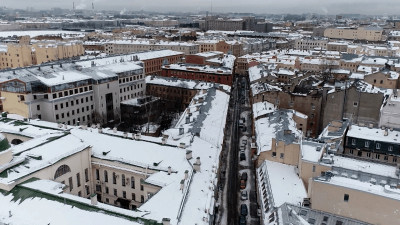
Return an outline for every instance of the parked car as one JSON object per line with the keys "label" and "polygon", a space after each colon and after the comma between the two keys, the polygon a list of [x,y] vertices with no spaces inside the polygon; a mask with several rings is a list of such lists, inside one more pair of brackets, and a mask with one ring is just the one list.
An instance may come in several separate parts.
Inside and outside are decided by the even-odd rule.
{"label": "parked car", "polygon": [[245,146],[247,143],[247,139],[243,139],[242,142],[243,145]]}
{"label": "parked car", "polygon": [[241,161],[246,160],[246,158],[245,153],[240,153],[240,159]]}
{"label": "parked car", "polygon": [[247,191],[243,190],[241,192],[241,200],[243,200],[243,201],[248,199],[248,195]]}
{"label": "parked car", "polygon": [[240,214],[243,216],[247,216],[248,214],[248,209],[246,204],[241,204]]}
{"label": "parked car", "polygon": [[240,180],[240,189],[245,189],[246,187],[246,181],[244,180]]}
{"label": "parked car", "polygon": [[248,176],[247,172],[243,172],[241,175],[241,179],[245,180],[246,182],[248,177]]}
{"label": "parked car", "polygon": [[239,223],[241,225],[246,225],[246,217],[244,216],[240,216]]}

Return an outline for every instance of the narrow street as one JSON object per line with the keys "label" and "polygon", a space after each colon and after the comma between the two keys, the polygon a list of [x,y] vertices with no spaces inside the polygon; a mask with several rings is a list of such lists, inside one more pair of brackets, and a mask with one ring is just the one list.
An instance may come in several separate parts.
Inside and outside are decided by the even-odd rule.
{"label": "narrow street", "polygon": [[[230,107],[230,115],[226,140],[227,148],[228,151],[224,153],[224,157],[223,169],[220,175],[221,185],[220,189],[222,198],[221,203],[222,205],[219,218],[215,224],[227,224],[231,225],[238,224],[251,224],[257,225],[261,223],[257,214],[257,201],[255,185],[255,177],[254,162],[251,157],[250,145],[251,141],[251,109],[249,101],[248,90],[249,86],[247,80],[243,77],[237,77],[232,89],[232,97]],[[245,215],[241,215],[241,205],[246,205],[248,213]],[[241,177],[243,173],[247,173],[247,177],[241,188]],[[242,216],[242,223],[239,221]]]}

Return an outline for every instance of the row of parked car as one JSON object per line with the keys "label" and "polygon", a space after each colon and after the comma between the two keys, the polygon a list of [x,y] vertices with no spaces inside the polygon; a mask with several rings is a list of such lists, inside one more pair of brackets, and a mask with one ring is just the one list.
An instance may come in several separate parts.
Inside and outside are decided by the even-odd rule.
{"label": "row of parked car", "polygon": [[[246,204],[241,204],[240,211],[239,225],[246,225],[246,217],[248,214],[248,209]],[[248,176],[247,172],[243,172],[241,175],[240,180],[240,189],[245,189],[247,185],[247,182]],[[241,194],[240,197],[242,201],[244,201],[248,199],[248,192],[245,190],[241,190]]]}

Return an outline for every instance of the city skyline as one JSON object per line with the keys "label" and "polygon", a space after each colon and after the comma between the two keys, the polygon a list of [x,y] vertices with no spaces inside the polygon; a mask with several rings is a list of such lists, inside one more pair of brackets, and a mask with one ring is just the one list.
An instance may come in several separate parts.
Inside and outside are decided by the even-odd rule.
{"label": "city skyline", "polygon": [[57,0],[53,1],[45,0],[39,0],[35,1],[29,0],[21,0],[17,1],[9,0],[3,0],[0,6],[11,8],[21,9],[21,6],[37,9],[49,9],[57,7],[61,8],[72,9],[74,3],[76,9],[91,9],[93,3],[96,10],[102,10],[106,9],[115,10],[149,11],[170,12],[184,11],[189,12],[209,11],[218,12],[267,13],[280,14],[289,13],[293,14],[312,13],[317,13],[323,15],[341,14],[350,13],[372,15],[392,15],[400,11],[400,4],[396,4],[396,0],[383,0],[378,3],[372,0],[356,0],[350,1],[340,0],[333,2],[322,2],[315,0],[306,0],[301,2],[301,4],[294,0],[284,0],[277,2],[257,0],[246,1],[246,3],[236,0],[231,1],[223,0],[218,1],[214,0],[203,1],[199,0],[192,0],[189,2],[181,0],[175,0],[163,1],[159,0],[145,1],[137,1],[127,4],[126,1],[116,0],[111,3],[105,0],[71,0],[65,1]]}

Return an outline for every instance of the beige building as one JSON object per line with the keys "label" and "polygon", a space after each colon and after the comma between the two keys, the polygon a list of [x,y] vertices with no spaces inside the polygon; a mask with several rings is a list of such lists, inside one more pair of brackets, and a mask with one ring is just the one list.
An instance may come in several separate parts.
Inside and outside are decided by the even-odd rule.
{"label": "beige building", "polygon": [[369,74],[364,76],[364,81],[374,86],[374,87],[390,89],[397,89],[399,86],[399,73],[397,72],[387,70],[383,70],[375,73]]}
{"label": "beige building", "polygon": [[312,203],[312,209],[320,210],[342,216],[353,218],[373,224],[397,224],[400,219],[400,216],[395,209],[399,208],[400,202],[399,195],[399,191],[397,187],[393,188],[388,185],[382,186],[379,184],[375,184],[344,177],[335,176],[330,178],[324,178],[326,177],[312,179],[309,188],[309,193]]}
{"label": "beige building", "polygon": [[328,38],[336,39],[355,40],[376,41],[382,41],[384,37],[383,34],[383,29],[378,27],[368,27],[350,28],[344,27],[342,28],[326,28],[324,32],[324,36]]}
{"label": "beige building", "polygon": [[81,42],[48,42],[36,43],[31,45],[27,44],[24,41],[19,43],[7,44],[0,52],[0,69],[13,68],[17,68],[40,64],[48,62],[71,58],[83,55],[85,51]]}

